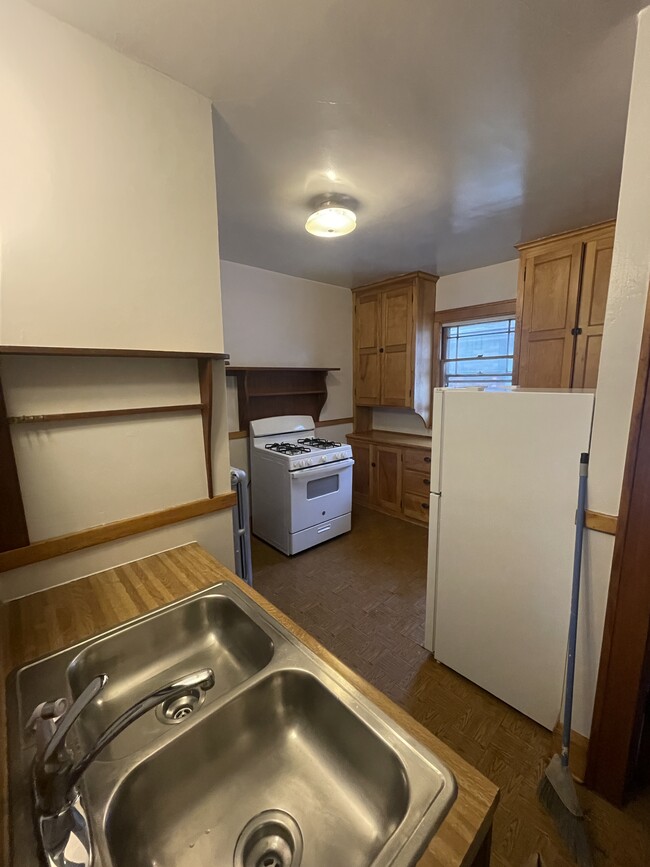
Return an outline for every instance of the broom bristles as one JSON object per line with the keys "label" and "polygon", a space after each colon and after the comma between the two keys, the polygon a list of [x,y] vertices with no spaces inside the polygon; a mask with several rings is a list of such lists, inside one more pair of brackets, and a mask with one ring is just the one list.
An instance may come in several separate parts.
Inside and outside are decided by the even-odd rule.
{"label": "broom bristles", "polygon": [[538,788],[538,794],[540,802],[546,809],[554,820],[558,831],[577,863],[581,867],[593,867],[593,863],[585,826],[584,816],[577,816],[569,810],[545,773],[541,778]]}

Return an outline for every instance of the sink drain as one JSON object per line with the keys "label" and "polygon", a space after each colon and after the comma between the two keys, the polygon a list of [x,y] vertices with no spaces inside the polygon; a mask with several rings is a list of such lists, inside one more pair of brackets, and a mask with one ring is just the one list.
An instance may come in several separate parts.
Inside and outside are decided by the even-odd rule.
{"label": "sink drain", "polygon": [[156,716],[160,722],[170,725],[181,723],[190,715],[201,706],[205,698],[205,692],[198,689],[191,689],[184,695],[167,701],[158,706],[156,710]]}
{"label": "sink drain", "polygon": [[234,855],[234,867],[299,867],[302,858],[303,844],[301,831],[295,819],[286,812],[278,810],[269,810],[261,813],[251,819],[242,830],[236,845]]}

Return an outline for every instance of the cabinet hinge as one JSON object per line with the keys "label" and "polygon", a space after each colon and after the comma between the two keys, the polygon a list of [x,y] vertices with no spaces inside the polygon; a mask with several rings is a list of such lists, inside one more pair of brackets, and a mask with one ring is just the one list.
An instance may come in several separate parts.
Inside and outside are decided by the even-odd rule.
{"label": "cabinet hinge", "polygon": [[575,327],[571,329],[571,333],[574,337],[575,336],[582,334],[582,328],[578,327]]}

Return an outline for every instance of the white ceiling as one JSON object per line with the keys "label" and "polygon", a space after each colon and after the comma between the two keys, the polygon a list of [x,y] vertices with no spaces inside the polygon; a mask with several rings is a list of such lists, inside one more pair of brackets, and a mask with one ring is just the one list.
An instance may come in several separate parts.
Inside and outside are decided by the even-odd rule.
{"label": "white ceiling", "polygon": [[[225,259],[343,285],[353,285],[416,268],[446,274],[514,258],[514,243],[616,216],[637,13],[646,0],[306,0],[38,0],[36,5],[210,97],[213,102],[221,253]],[[315,239],[303,230],[309,202],[317,193],[341,191],[360,200],[356,232],[340,239]]]}

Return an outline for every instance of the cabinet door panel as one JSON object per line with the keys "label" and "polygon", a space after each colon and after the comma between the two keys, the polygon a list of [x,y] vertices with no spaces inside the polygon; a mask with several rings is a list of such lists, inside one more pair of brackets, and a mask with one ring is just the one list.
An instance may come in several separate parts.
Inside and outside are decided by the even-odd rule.
{"label": "cabinet door panel", "polygon": [[611,268],[614,237],[612,230],[611,237],[590,241],[585,246],[585,251],[578,326],[581,330],[576,342],[576,355],[573,382],[573,387],[596,388],[599,362]]}
{"label": "cabinet door panel", "polygon": [[405,493],[410,493],[418,495],[426,494],[428,499],[431,483],[430,478],[427,474],[407,469],[403,469],[403,489]]}
{"label": "cabinet door panel", "polygon": [[406,352],[385,352],[382,356],[381,391],[382,395],[381,404],[385,406],[407,406],[409,402],[409,360]]}
{"label": "cabinet door panel", "polygon": [[375,503],[384,509],[399,514],[401,510],[402,476],[401,448],[397,447],[375,445],[373,448],[374,478],[373,499]]}
{"label": "cabinet door panel", "polygon": [[425,451],[420,449],[403,449],[403,463],[405,469],[413,470],[421,473],[430,474],[432,461],[430,449]]}
{"label": "cabinet door panel", "polygon": [[536,255],[531,255],[526,259],[519,345],[519,373],[518,382],[519,386],[555,388],[571,386],[572,379],[575,337],[571,332],[576,327],[582,256],[582,242],[563,243],[552,249]]}
{"label": "cabinet door panel", "polygon": [[520,385],[532,388],[550,388],[569,387],[564,383],[563,368],[565,360],[565,338],[549,339],[530,342],[528,350],[528,368],[524,383],[520,381]]}
{"label": "cabinet door panel", "polygon": [[403,513],[405,517],[425,523],[429,522],[429,497],[411,493],[405,493],[403,503]]}
{"label": "cabinet door panel", "polygon": [[380,332],[381,298],[380,293],[372,293],[355,298],[355,402],[360,405],[378,405],[380,398],[379,336]]}
{"label": "cabinet door panel", "polygon": [[371,471],[370,446],[358,443],[354,443],[352,449],[355,462],[353,469],[353,492],[354,500],[362,504],[367,504],[371,496],[371,480],[372,476]]}
{"label": "cabinet door panel", "polygon": [[382,324],[381,335],[381,405],[392,406],[409,406],[411,402],[412,360],[413,351],[412,342],[412,287],[407,285],[382,292],[381,319]]}

